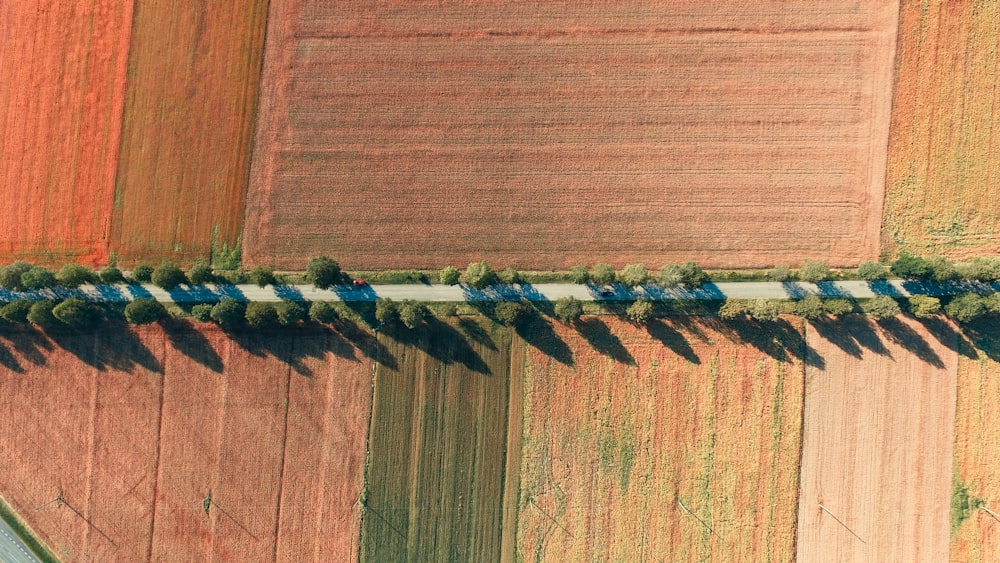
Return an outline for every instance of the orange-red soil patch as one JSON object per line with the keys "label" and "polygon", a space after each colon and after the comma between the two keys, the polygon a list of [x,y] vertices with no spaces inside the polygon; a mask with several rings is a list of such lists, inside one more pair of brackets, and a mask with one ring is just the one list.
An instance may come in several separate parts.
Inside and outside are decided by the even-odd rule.
{"label": "orange-red soil patch", "polygon": [[996,204],[1000,195],[1000,162],[995,157],[1000,121],[1000,91],[996,87],[996,77],[1000,69],[998,53],[1000,6],[997,2],[924,0],[903,0],[900,14],[898,47],[885,198],[884,255],[893,256],[899,249],[924,254],[939,254],[959,258],[1000,252],[1000,208]]}
{"label": "orange-red soil patch", "polygon": [[[685,326],[654,321],[648,330],[604,317],[586,318],[578,331],[561,328],[529,332],[527,341],[516,340],[512,372],[523,376],[523,424],[519,502],[508,512],[517,514],[517,552],[526,561],[581,561],[604,560],[639,561],[793,561],[794,555],[805,348],[799,323],[782,325],[782,344],[765,337],[759,348],[743,341],[730,327],[709,321],[693,320]],[[570,357],[559,353],[557,338],[573,353]]]}
{"label": "orange-red soil patch", "polygon": [[128,260],[143,258],[158,261],[166,257],[183,260],[209,256],[214,236],[217,246],[236,246],[241,228],[263,47],[267,0],[243,0],[219,2],[166,2],[155,0],[137,0],[129,64],[129,79],[124,108],[124,123],[112,229],[112,249]]}
{"label": "orange-red soil patch", "polygon": [[97,265],[107,259],[112,200],[120,134],[128,49],[132,20],[132,0],[72,0],[5,1],[0,6],[0,67],[4,72],[0,85],[0,193],[4,194],[0,215],[0,261],[23,258],[54,265],[70,260]]}
{"label": "orange-red soil patch", "polygon": [[914,320],[900,318],[882,323],[886,329],[860,318],[830,326],[831,341],[809,328],[807,341],[825,360],[825,369],[807,369],[797,555],[799,561],[947,561],[949,546],[949,511],[951,491],[957,360],[953,331],[939,339]]}
{"label": "orange-red soil patch", "polygon": [[708,2],[635,0],[610,6],[604,2],[439,2],[435,3],[271,1],[260,115],[248,199],[244,254],[247,262],[299,268],[310,255],[331,254],[353,268],[436,267],[482,259],[526,269],[549,269],[602,260],[614,263],[695,260],[709,266],[761,266],[813,258],[845,266],[877,256],[898,2],[866,1],[833,5],[823,1]]}
{"label": "orange-red soil patch", "polygon": [[[0,411],[5,421],[0,439],[5,470],[0,488],[28,522],[64,560],[230,560],[329,561],[356,558],[360,519],[355,504],[362,489],[372,367],[335,333],[317,332],[239,337],[235,340],[214,329],[167,333],[156,327],[131,332],[113,331],[100,336],[3,334]],[[63,500],[34,509],[60,495]],[[207,515],[203,501],[211,494]]]}

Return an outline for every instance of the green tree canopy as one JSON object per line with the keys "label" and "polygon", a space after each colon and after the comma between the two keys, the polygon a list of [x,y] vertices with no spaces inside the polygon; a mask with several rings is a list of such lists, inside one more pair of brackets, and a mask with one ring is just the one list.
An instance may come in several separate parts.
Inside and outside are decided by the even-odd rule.
{"label": "green tree canopy", "polygon": [[579,320],[583,313],[583,309],[582,302],[574,297],[570,296],[561,298],[556,301],[554,308],[554,313],[555,317],[565,324],[572,324]]}
{"label": "green tree canopy", "polygon": [[32,269],[33,265],[23,261],[16,261],[0,269],[0,287],[10,290],[16,291],[20,291],[25,289],[22,283],[22,275]]}
{"label": "green tree canopy", "polygon": [[631,264],[625,266],[620,274],[620,278],[623,284],[628,287],[631,288],[645,284],[649,278],[649,273],[644,264]]}
{"label": "green tree canopy", "polygon": [[262,266],[258,266],[249,271],[248,278],[251,283],[261,287],[265,287],[269,285],[274,285],[277,281],[272,269],[273,268]]}
{"label": "green tree canopy", "polygon": [[192,316],[196,321],[204,323],[212,320],[211,315],[213,308],[210,304],[203,303],[201,304],[197,304],[193,306],[191,312]]}
{"label": "green tree canopy", "polygon": [[882,280],[886,278],[886,268],[881,264],[874,261],[865,261],[860,263],[857,269],[857,274],[862,280],[873,281]]}
{"label": "green tree canopy", "polygon": [[465,275],[467,284],[476,289],[484,289],[498,282],[498,277],[486,261],[481,261],[472,263],[467,267]]}
{"label": "green tree canopy", "polygon": [[451,286],[451,285],[455,285],[459,282],[460,274],[459,270],[453,266],[447,266],[440,271],[439,276],[440,283]]}
{"label": "green tree canopy", "polygon": [[578,265],[571,268],[571,278],[573,283],[580,284],[585,284],[590,281],[589,274],[586,266]]}
{"label": "green tree canopy", "polygon": [[803,318],[811,320],[821,317],[824,313],[823,301],[818,297],[814,295],[809,295],[794,303],[794,314]]}
{"label": "green tree canopy", "polygon": [[696,289],[708,281],[710,276],[695,262],[690,261],[680,265],[681,277],[681,283],[688,289]]}
{"label": "green tree canopy", "polygon": [[940,312],[941,308],[941,304],[938,298],[926,295],[913,295],[908,298],[908,304],[910,312],[917,318],[932,318]]}
{"label": "green tree canopy", "polygon": [[324,289],[337,284],[341,281],[342,275],[339,263],[326,256],[321,256],[310,259],[307,266],[306,275],[306,279],[312,282],[317,288]]}
{"label": "green tree canopy", "polygon": [[638,324],[645,324],[653,317],[654,309],[653,304],[647,300],[638,300],[629,305],[626,311],[626,317],[632,322]]}
{"label": "green tree canopy", "polygon": [[17,299],[0,307],[0,317],[9,322],[22,324],[28,322],[27,317],[33,302],[25,299]]}
{"label": "green tree canopy", "polygon": [[196,285],[202,285],[213,282],[215,278],[212,268],[206,264],[202,263],[197,263],[188,272],[187,276],[191,284]]}
{"label": "green tree canopy", "polygon": [[148,298],[137,298],[126,305],[124,311],[124,315],[126,319],[130,324],[139,325],[149,324],[157,321],[167,316],[167,312],[163,304],[154,299]]}
{"label": "green tree canopy", "polygon": [[54,316],[53,311],[55,303],[49,300],[43,300],[32,303],[26,316],[26,320],[33,325],[44,328],[50,327],[59,324],[59,320]]}
{"label": "green tree canopy", "polygon": [[211,312],[211,319],[216,322],[219,326],[226,328],[232,328],[237,326],[244,320],[245,305],[237,300],[230,298],[224,298],[214,305]]}
{"label": "green tree canopy", "polygon": [[120,269],[114,266],[109,266],[102,269],[99,273],[100,281],[105,284],[115,284],[124,282],[125,278]]}
{"label": "green tree canopy", "polygon": [[182,284],[187,283],[187,278],[181,269],[175,264],[166,260],[152,272],[151,277],[152,283],[165,290],[169,291]]}
{"label": "green tree canopy", "polygon": [[862,308],[867,315],[872,318],[878,320],[890,318],[900,314],[901,310],[897,301],[891,297],[882,295],[873,298],[863,303]]}
{"label": "green tree canopy", "polygon": [[56,279],[53,273],[47,269],[39,266],[35,266],[22,274],[21,279],[21,284],[23,288],[30,290],[42,289],[52,287],[56,285]]}
{"label": "green tree canopy", "polygon": [[329,324],[335,322],[338,316],[336,311],[330,303],[322,301],[317,301],[310,304],[309,315],[310,319],[319,324]]}
{"label": "green tree canopy", "polygon": [[52,310],[52,314],[60,321],[69,326],[77,328],[83,328],[91,326],[99,320],[102,314],[102,310],[94,304],[77,297],[71,297],[57,304]]}
{"label": "green tree canopy", "polygon": [[604,263],[600,263],[595,265],[592,269],[590,276],[592,283],[599,285],[608,285],[613,284],[616,280],[616,275],[614,267],[609,264]]}
{"label": "green tree canopy", "polygon": [[247,323],[251,328],[260,329],[276,326],[279,322],[278,312],[273,304],[268,302],[251,302],[247,304],[244,314]]}
{"label": "green tree canopy", "polygon": [[986,302],[982,296],[974,293],[965,293],[955,297],[946,305],[945,310],[947,314],[960,322],[968,322],[981,316],[988,312]]}
{"label": "green tree canopy", "polygon": [[799,279],[803,281],[815,283],[829,279],[831,275],[830,269],[825,261],[820,261],[804,260],[801,265],[798,272]]}
{"label": "green tree canopy", "polygon": [[890,269],[892,274],[901,278],[910,279],[929,279],[931,272],[931,268],[927,260],[904,252],[900,255],[898,259],[891,264]]}
{"label": "green tree canopy", "polygon": [[398,310],[398,315],[403,325],[410,329],[413,329],[420,325],[429,314],[428,308],[422,303],[411,300],[405,300],[399,303]]}
{"label": "green tree canopy", "polygon": [[528,309],[526,305],[521,302],[504,301],[497,304],[494,311],[494,314],[498,322],[507,326],[514,326],[518,325],[526,319],[528,315]]}
{"label": "green tree canopy", "polygon": [[134,268],[131,273],[131,277],[137,282],[142,283],[147,283],[151,281],[151,277],[155,269],[150,265],[145,263],[141,263]]}
{"label": "green tree canopy", "polygon": [[75,288],[83,284],[97,282],[97,276],[90,268],[77,264],[66,264],[55,274],[55,278],[59,285]]}

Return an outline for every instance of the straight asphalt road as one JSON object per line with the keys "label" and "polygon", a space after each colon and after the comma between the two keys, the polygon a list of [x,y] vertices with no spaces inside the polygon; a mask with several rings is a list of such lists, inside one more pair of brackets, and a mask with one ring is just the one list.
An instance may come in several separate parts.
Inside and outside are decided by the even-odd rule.
{"label": "straight asphalt road", "polygon": [[307,301],[374,301],[380,298],[387,298],[397,301],[408,299],[430,302],[496,301],[508,300],[551,301],[571,296],[582,301],[611,301],[644,298],[670,300],[719,300],[729,298],[754,298],[795,299],[810,295],[825,297],[870,298],[879,295],[903,297],[913,294],[951,295],[969,291],[995,291],[1000,286],[969,282],[958,282],[941,285],[899,280],[877,282],[849,281],[811,283],[801,282],[747,282],[709,283],[691,291],[678,288],[666,289],[651,285],[630,289],[615,284],[608,293],[596,286],[572,284],[502,285],[480,290],[461,285],[413,284],[362,286],[338,286],[322,290],[309,285],[280,286],[229,285],[181,286],[169,292],[150,284],[131,284],[83,286],[77,289],[60,288],[18,293],[0,289],[0,301],[8,301],[20,297],[31,299],[78,296],[94,301],[123,302],[140,297],[151,297],[163,302],[189,303],[212,302],[228,297],[243,301],[279,302],[283,299]]}
{"label": "straight asphalt road", "polygon": [[6,522],[0,519],[0,560],[4,563],[40,563],[40,561],[20,539],[12,529],[8,526]]}

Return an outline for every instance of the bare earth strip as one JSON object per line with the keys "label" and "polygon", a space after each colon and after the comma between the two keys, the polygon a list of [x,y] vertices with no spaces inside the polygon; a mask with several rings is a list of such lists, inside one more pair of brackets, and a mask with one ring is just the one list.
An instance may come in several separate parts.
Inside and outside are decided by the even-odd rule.
{"label": "bare earth strip", "polygon": [[901,317],[888,322],[889,331],[860,318],[840,324],[836,340],[828,340],[810,328],[806,340],[825,360],[825,370],[807,368],[797,554],[800,561],[947,561],[949,549],[949,523],[957,364],[954,335],[941,341],[916,322]]}
{"label": "bare earth strip", "polygon": [[595,2],[464,3],[452,1],[428,4],[271,1],[259,121],[247,208],[244,255],[248,263],[300,268],[309,255],[335,254],[349,267],[437,267],[485,258],[502,265],[546,269],[599,260],[652,263],[692,259],[711,266],[761,266],[815,257],[846,266],[878,254],[897,2],[754,2],[632,1],[611,7]]}

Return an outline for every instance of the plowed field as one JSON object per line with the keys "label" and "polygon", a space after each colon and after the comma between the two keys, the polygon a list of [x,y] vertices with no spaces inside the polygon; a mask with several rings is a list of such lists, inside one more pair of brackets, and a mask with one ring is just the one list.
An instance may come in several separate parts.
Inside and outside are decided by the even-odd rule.
{"label": "plowed field", "polygon": [[899,26],[899,37],[885,201],[884,253],[891,256],[901,249],[926,254],[942,254],[957,258],[1000,252],[1000,208],[995,204],[1000,195],[1000,162],[994,157],[1000,131],[999,91],[995,83],[1000,67],[998,53],[1000,6],[996,1],[903,0]]}
{"label": "plowed field", "polygon": [[957,360],[955,332],[943,331],[940,339],[913,320],[900,318],[875,324],[860,318],[830,325],[827,339],[816,330],[808,330],[807,342],[826,360],[824,370],[807,368],[797,554],[799,561],[947,561],[949,549],[949,508],[951,491]]}
{"label": "plowed field", "polygon": [[129,64],[129,79],[124,108],[121,157],[118,168],[111,247],[127,260],[149,259],[157,262],[167,257],[183,261],[209,256],[214,238],[218,247],[237,245],[241,229],[263,48],[267,0],[237,0],[218,2],[167,2],[156,0],[136,0],[135,21]]}
{"label": "plowed field", "polygon": [[132,0],[84,0],[74,1],[41,0],[0,2],[0,67],[4,72],[0,84],[0,191],[4,199],[0,211],[0,263],[22,257],[54,265],[69,261],[98,264],[106,260],[119,140],[132,15]]}
{"label": "plowed field", "polygon": [[816,258],[845,265],[878,255],[897,2],[707,2],[634,0],[627,2],[442,2],[432,3],[271,1],[258,133],[248,201],[244,254],[248,262],[299,268],[310,255],[331,254],[353,268],[436,267],[486,258],[498,264],[543,270],[602,260],[615,263],[695,260],[710,266],[758,266]]}
{"label": "plowed field", "polygon": [[787,340],[759,348],[744,342],[723,325],[696,319],[686,327],[655,322],[648,331],[609,318],[590,318],[577,331],[558,328],[554,332],[572,351],[572,359],[555,360],[550,340],[529,334],[528,342],[516,340],[512,370],[523,376],[523,447],[520,451],[520,497],[517,510],[517,552],[526,561],[794,561],[804,364],[801,325],[785,325]]}
{"label": "plowed field", "polygon": [[[371,403],[371,367],[334,333],[318,332],[231,338],[212,329],[167,334],[155,327],[132,333],[121,331],[97,335],[30,336],[23,333],[2,333],[0,417],[0,460],[6,469],[0,477],[0,489],[39,534],[65,561],[205,561],[340,561],[357,557],[360,514],[355,505],[362,488],[368,415]],[[203,502],[211,494],[207,515]]]}

